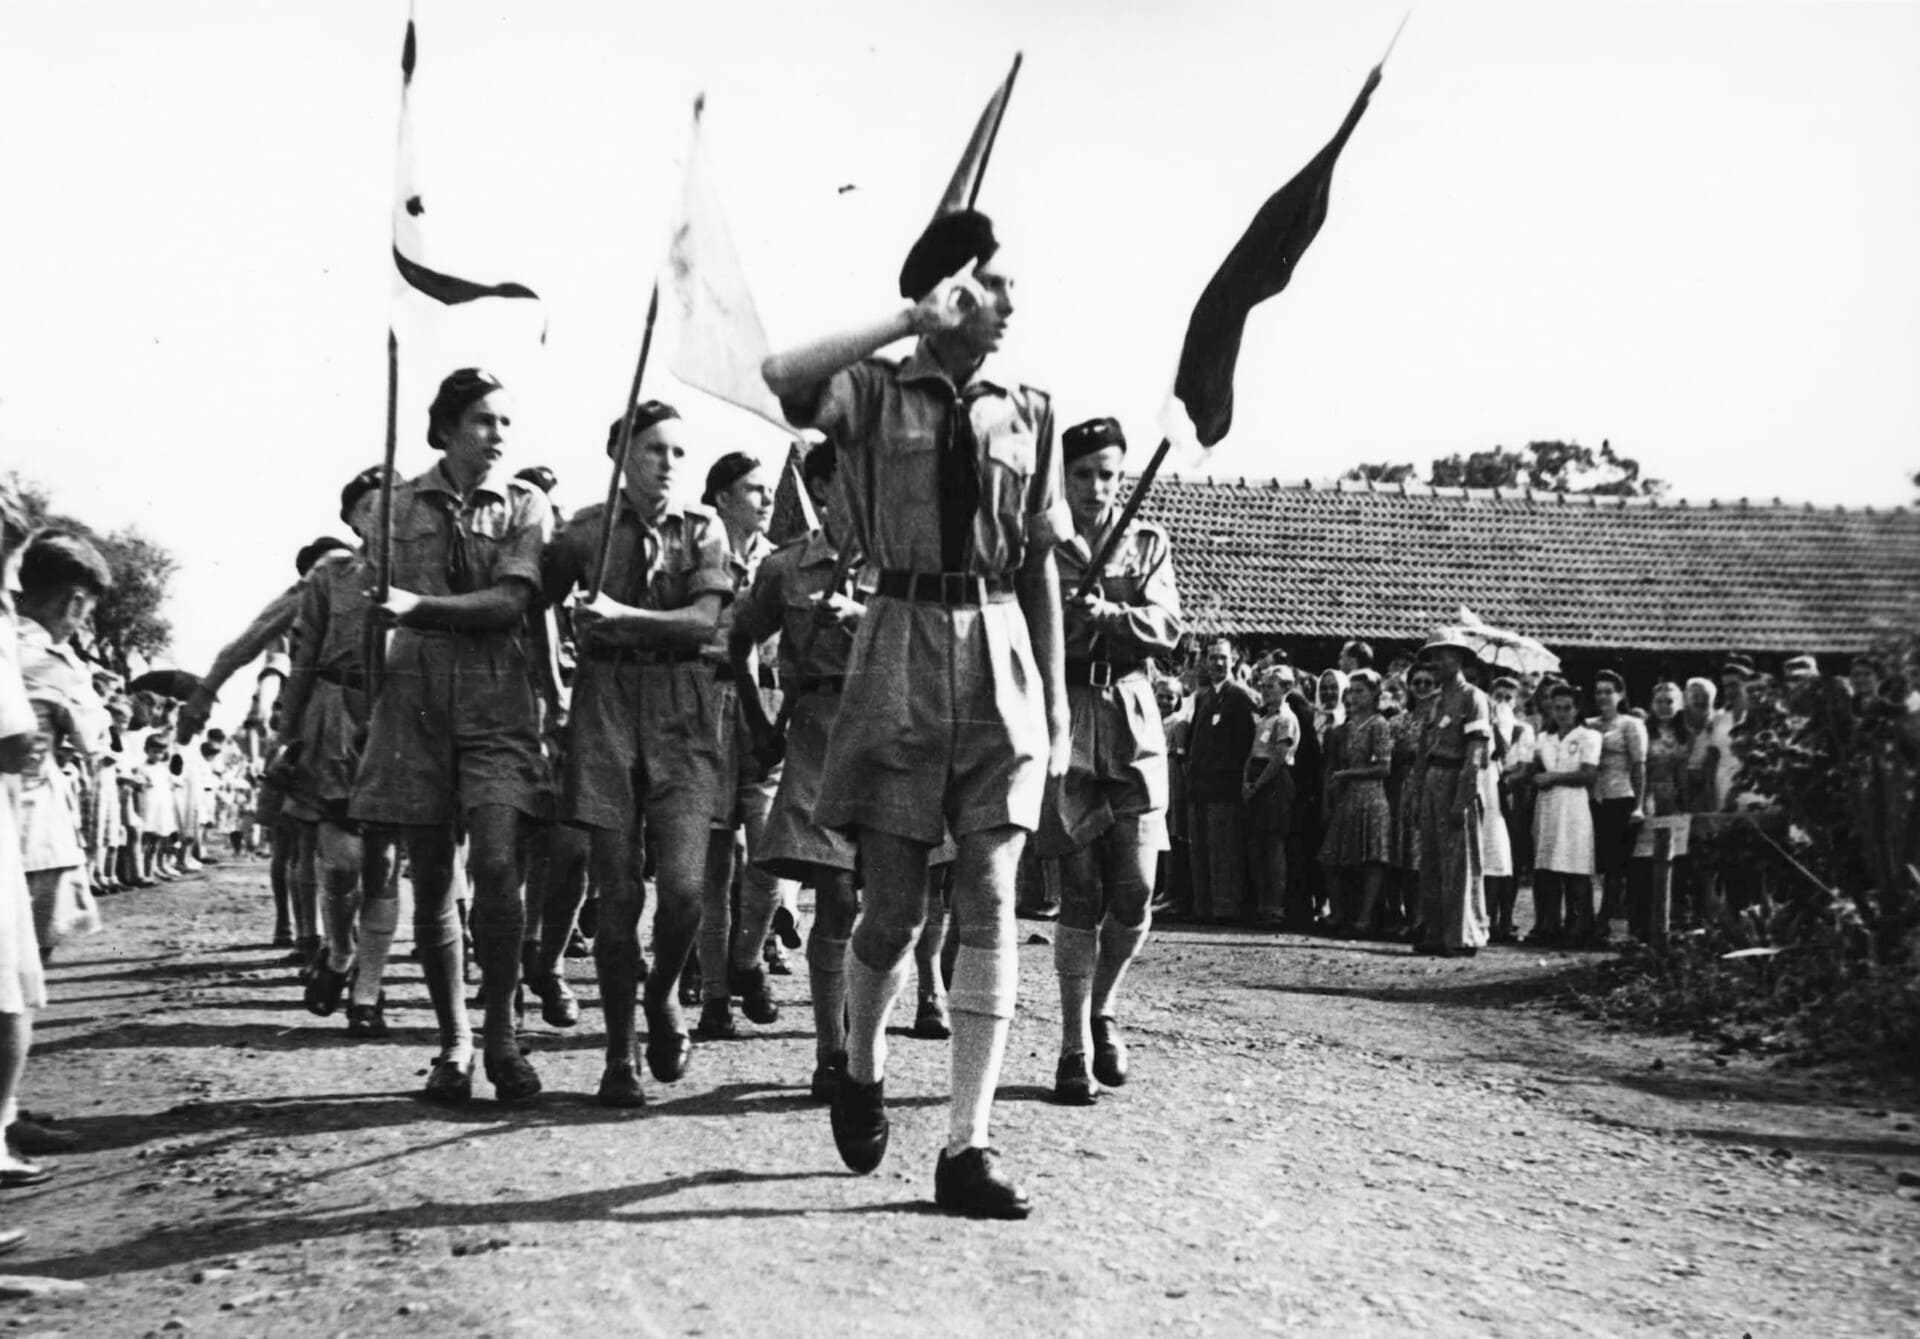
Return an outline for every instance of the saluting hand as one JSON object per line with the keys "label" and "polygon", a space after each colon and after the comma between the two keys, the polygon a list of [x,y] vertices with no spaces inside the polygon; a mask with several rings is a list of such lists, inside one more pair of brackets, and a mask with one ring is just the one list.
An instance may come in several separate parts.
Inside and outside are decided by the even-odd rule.
{"label": "saluting hand", "polygon": [[974,262],[969,262],[966,266],[943,280],[915,304],[910,315],[910,323],[914,333],[920,335],[956,329],[979,307],[988,300],[985,291],[973,276]]}

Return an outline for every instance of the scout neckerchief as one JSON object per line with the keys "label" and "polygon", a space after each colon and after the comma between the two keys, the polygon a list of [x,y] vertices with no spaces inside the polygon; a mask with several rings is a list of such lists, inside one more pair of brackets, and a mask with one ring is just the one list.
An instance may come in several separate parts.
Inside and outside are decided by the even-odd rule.
{"label": "scout neckerchief", "polygon": [[949,404],[946,438],[940,454],[938,474],[942,572],[965,572],[974,523],[982,492],[978,457],[979,445],[971,423],[971,404],[989,392],[992,387],[976,382],[955,393]]}

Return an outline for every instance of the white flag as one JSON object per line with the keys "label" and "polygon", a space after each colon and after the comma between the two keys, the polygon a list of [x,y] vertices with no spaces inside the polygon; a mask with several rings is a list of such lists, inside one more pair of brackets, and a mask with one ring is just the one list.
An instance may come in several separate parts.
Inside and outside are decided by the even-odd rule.
{"label": "white flag", "polygon": [[669,254],[670,285],[677,303],[678,333],[670,368],[680,381],[753,413],[788,432],[792,431],[760,370],[770,350],[711,180],[701,130],[704,97],[697,99],[679,212],[675,220]]}

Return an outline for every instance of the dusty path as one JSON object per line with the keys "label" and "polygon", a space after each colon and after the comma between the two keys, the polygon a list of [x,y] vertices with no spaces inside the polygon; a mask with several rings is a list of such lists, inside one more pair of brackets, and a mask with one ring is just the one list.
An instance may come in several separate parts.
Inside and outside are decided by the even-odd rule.
{"label": "dusty path", "polygon": [[1711,1056],[1694,1043],[1605,1032],[1543,1005],[1544,989],[1575,960],[1504,950],[1465,963],[1418,960],[1375,946],[1172,930],[1137,971],[1131,1017],[1136,1082],[1088,1112],[1048,1105],[1057,1022],[1046,948],[1023,949],[1023,1005],[1001,1091],[996,1138],[1038,1205],[1026,1224],[970,1224],[930,1213],[931,1164],[944,1128],[945,1047],[893,1040],[894,1151],[877,1175],[855,1179],[839,1167],[822,1112],[803,1098],[813,1053],[802,978],[779,982],[786,1017],[740,1042],[699,1046],[690,1075],[635,1117],[591,1105],[601,1057],[589,963],[570,964],[588,1019],[571,1035],[536,1027],[534,1059],[550,1091],[539,1107],[505,1116],[484,1099],[453,1115],[412,1100],[432,1043],[419,972],[398,953],[394,1038],[350,1046],[338,1020],[313,1020],[265,947],[264,868],[254,863],[105,904],[111,927],[57,963],[26,1098],[87,1138],[47,1187],[0,1196],[0,1213],[34,1233],[7,1271],[84,1282],[83,1295],[0,1302],[4,1333],[86,1335],[734,1335],[893,1334],[1086,1334],[1887,1336],[1920,1333],[1919,1204],[1895,1177],[1920,1172],[1920,1095]]}

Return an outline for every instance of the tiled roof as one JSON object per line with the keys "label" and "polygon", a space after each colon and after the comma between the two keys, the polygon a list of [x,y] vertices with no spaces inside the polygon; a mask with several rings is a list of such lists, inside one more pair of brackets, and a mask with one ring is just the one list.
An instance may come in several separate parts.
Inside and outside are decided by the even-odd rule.
{"label": "tiled roof", "polygon": [[1687,503],[1489,490],[1161,477],[1143,511],[1172,532],[1179,590],[1194,631],[1398,641],[1419,638],[1466,603],[1487,622],[1524,632],[1558,648],[1844,652],[1857,650],[1891,628],[1920,626],[1920,515],[1910,510],[1823,510],[1779,504]]}

